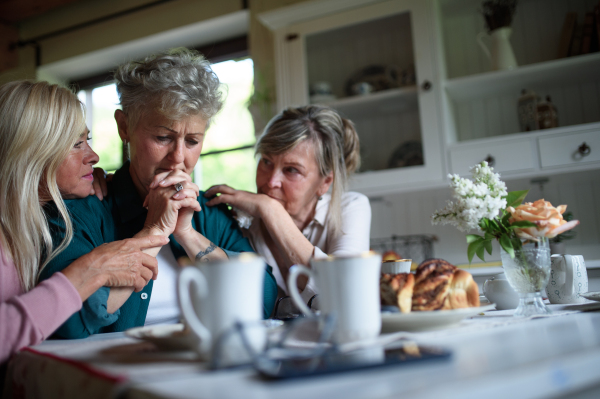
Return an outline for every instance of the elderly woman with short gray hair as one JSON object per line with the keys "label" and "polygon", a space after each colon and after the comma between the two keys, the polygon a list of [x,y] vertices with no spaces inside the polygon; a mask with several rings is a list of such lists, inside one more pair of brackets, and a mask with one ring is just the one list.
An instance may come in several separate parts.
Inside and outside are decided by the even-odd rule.
{"label": "elderly woman with short gray hair", "polygon": [[[201,261],[225,259],[231,254],[254,251],[224,206],[211,208],[203,206],[206,200],[190,176],[200,156],[203,142],[210,119],[220,110],[222,103],[220,83],[207,60],[197,52],[181,48],[146,58],[139,62],[129,62],[119,67],[115,74],[122,109],[114,112],[121,140],[128,146],[130,158],[115,174],[108,184],[108,194],[100,203],[111,211],[115,226],[117,239],[129,238],[143,229],[155,234],[171,235],[170,245],[164,246],[157,255],[159,274],[154,284],[148,284],[140,294],[133,294],[131,289],[111,290],[111,298],[89,314],[89,320],[77,321],[68,331],[67,338],[73,338],[100,331],[120,331],[145,324],[174,323],[180,319],[176,295],[177,258],[184,256]],[[277,288],[271,269],[268,265],[264,282],[264,316],[269,317],[276,298]],[[80,256],[76,241],[63,252],[70,256]],[[63,264],[52,267],[62,268]]]}
{"label": "elderly woman with short gray hair", "polygon": [[[257,194],[234,189],[225,185],[212,186],[204,195],[210,197],[220,194],[207,203],[208,207],[226,203],[252,216],[253,220],[247,234],[254,248],[274,268],[274,274],[282,295],[287,294],[288,290],[286,282],[290,267],[297,263],[307,265],[312,257],[323,257],[328,255],[343,256],[352,255],[369,250],[371,211],[368,198],[360,193],[346,191],[349,176],[357,169],[360,163],[359,140],[354,125],[331,108],[315,105],[287,109],[271,120],[258,140],[256,146],[256,153],[260,156],[256,176]],[[306,280],[297,280],[302,297],[307,301],[315,294],[316,288]]]}

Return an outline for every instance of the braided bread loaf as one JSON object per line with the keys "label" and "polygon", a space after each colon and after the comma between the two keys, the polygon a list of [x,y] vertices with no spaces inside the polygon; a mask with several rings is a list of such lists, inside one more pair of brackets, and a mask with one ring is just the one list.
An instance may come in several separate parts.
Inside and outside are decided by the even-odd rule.
{"label": "braided bread loaf", "polygon": [[429,259],[419,265],[414,275],[410,273],[390,274],[382,274],[380,281],[381,304],[386,305],[398,306],[403,314],[412,311],[420,311],[454,309],[480,306],[478,287],[469,272],[459,269],[445,260],[439,259]]}
{"label": "braided bread loaf", "polygon": [[457,268],[446,261],[439,259],[431,259],[423,262],[418,266],[415,275],[415,286],[413,291],[412,306],[412,310],[418,311],[443,309],[450,289],[450,282],[455,271]]}
{"label": "braided bread loaf", "polygon": [[412,309],[416,311],[427,310],[451,309],[471,307],[478,307],[480,304],[478,287],[469,272],[457,268],[453,265],[446,261],[441,259],[430,259],[421,263],[417,268],[415,275],[415,285],[413,290]]}

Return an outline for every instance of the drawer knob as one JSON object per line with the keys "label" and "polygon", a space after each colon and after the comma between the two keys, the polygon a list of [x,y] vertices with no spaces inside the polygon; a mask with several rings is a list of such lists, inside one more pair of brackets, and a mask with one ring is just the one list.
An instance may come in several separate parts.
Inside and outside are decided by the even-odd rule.
{"label": "drawer knob", "polygon": [[495,164],[495,159],[492,155],[488,155],[484,160],[485,161],[488,163],[488,166],[493,167]]}
{"label": "drawer knob", "polygon": [[588,155],[591,153],[591,149],[584,141],[578,148],[578,153],[583,157]]}
{"label": "drawer knob", "polygon": [[421,86],[424,91],[429,91],[432,87],[432,83],[430,81],[426,80],[422,83],[422,85]]}

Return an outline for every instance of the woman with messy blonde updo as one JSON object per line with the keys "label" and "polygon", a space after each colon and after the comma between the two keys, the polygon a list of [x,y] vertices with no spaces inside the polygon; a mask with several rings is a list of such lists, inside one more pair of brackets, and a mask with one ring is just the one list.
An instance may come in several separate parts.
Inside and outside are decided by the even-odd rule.
{"label": "woman with messy blonde updo", "polygon": [[[268,264],[274,265],[274,273],[282,295],[289,291],[286,282],[290,266],[297,264],[309,265],[310,258],[330,255],[343,256],[355,254],[369,250],[369,241],[371,212],[368,198],[362,194],[346,191],[349,177],[360,165],[360,147],[357,133],[352,122],[342,117],[330,107],[312,105],[298,108],[288,108],[271,120],[256,143],[256,154],[260,157],[256,174],[257,194],[234,189],[225,185],[212,186],[205,194],[208,198],[220,194],[206,204],[210,206],[226,203],[248,214],[253,218],[247,234],[256,251],[266,258]],[[317,291],[312,284],[299,280],[299,287],[306,301]]]}

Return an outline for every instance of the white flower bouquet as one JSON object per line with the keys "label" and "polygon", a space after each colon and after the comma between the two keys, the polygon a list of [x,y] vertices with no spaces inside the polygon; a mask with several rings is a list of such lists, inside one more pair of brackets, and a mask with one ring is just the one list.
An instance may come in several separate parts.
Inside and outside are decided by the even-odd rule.
{"label": "white flower bouquet", "polygon": [[449,201],[446,207],[433,213],[432,224],[450,224],[465,232],[477,230],[485,235],[471,234],[466,235],[468,244],[467,254],[470,263],[475,254],[484,261],[484,251],[491,255],[492,251],[492,240],[496,239],[504,250],[514,258],[514,251],[522,248],[521,239],[537,240],[540,236],[550,238],[576,226],[580,222],[576,221],[567,222],[561,217],[566,209],[566,204],[555,208],[547,201],[539,200],[533,203],[521,204],[529,190],[508,192],[505,184],[487,163],[483,162],[471,168],[473,180],[461,178],[457,175],[449,175],[450,183],[455,201]]}

